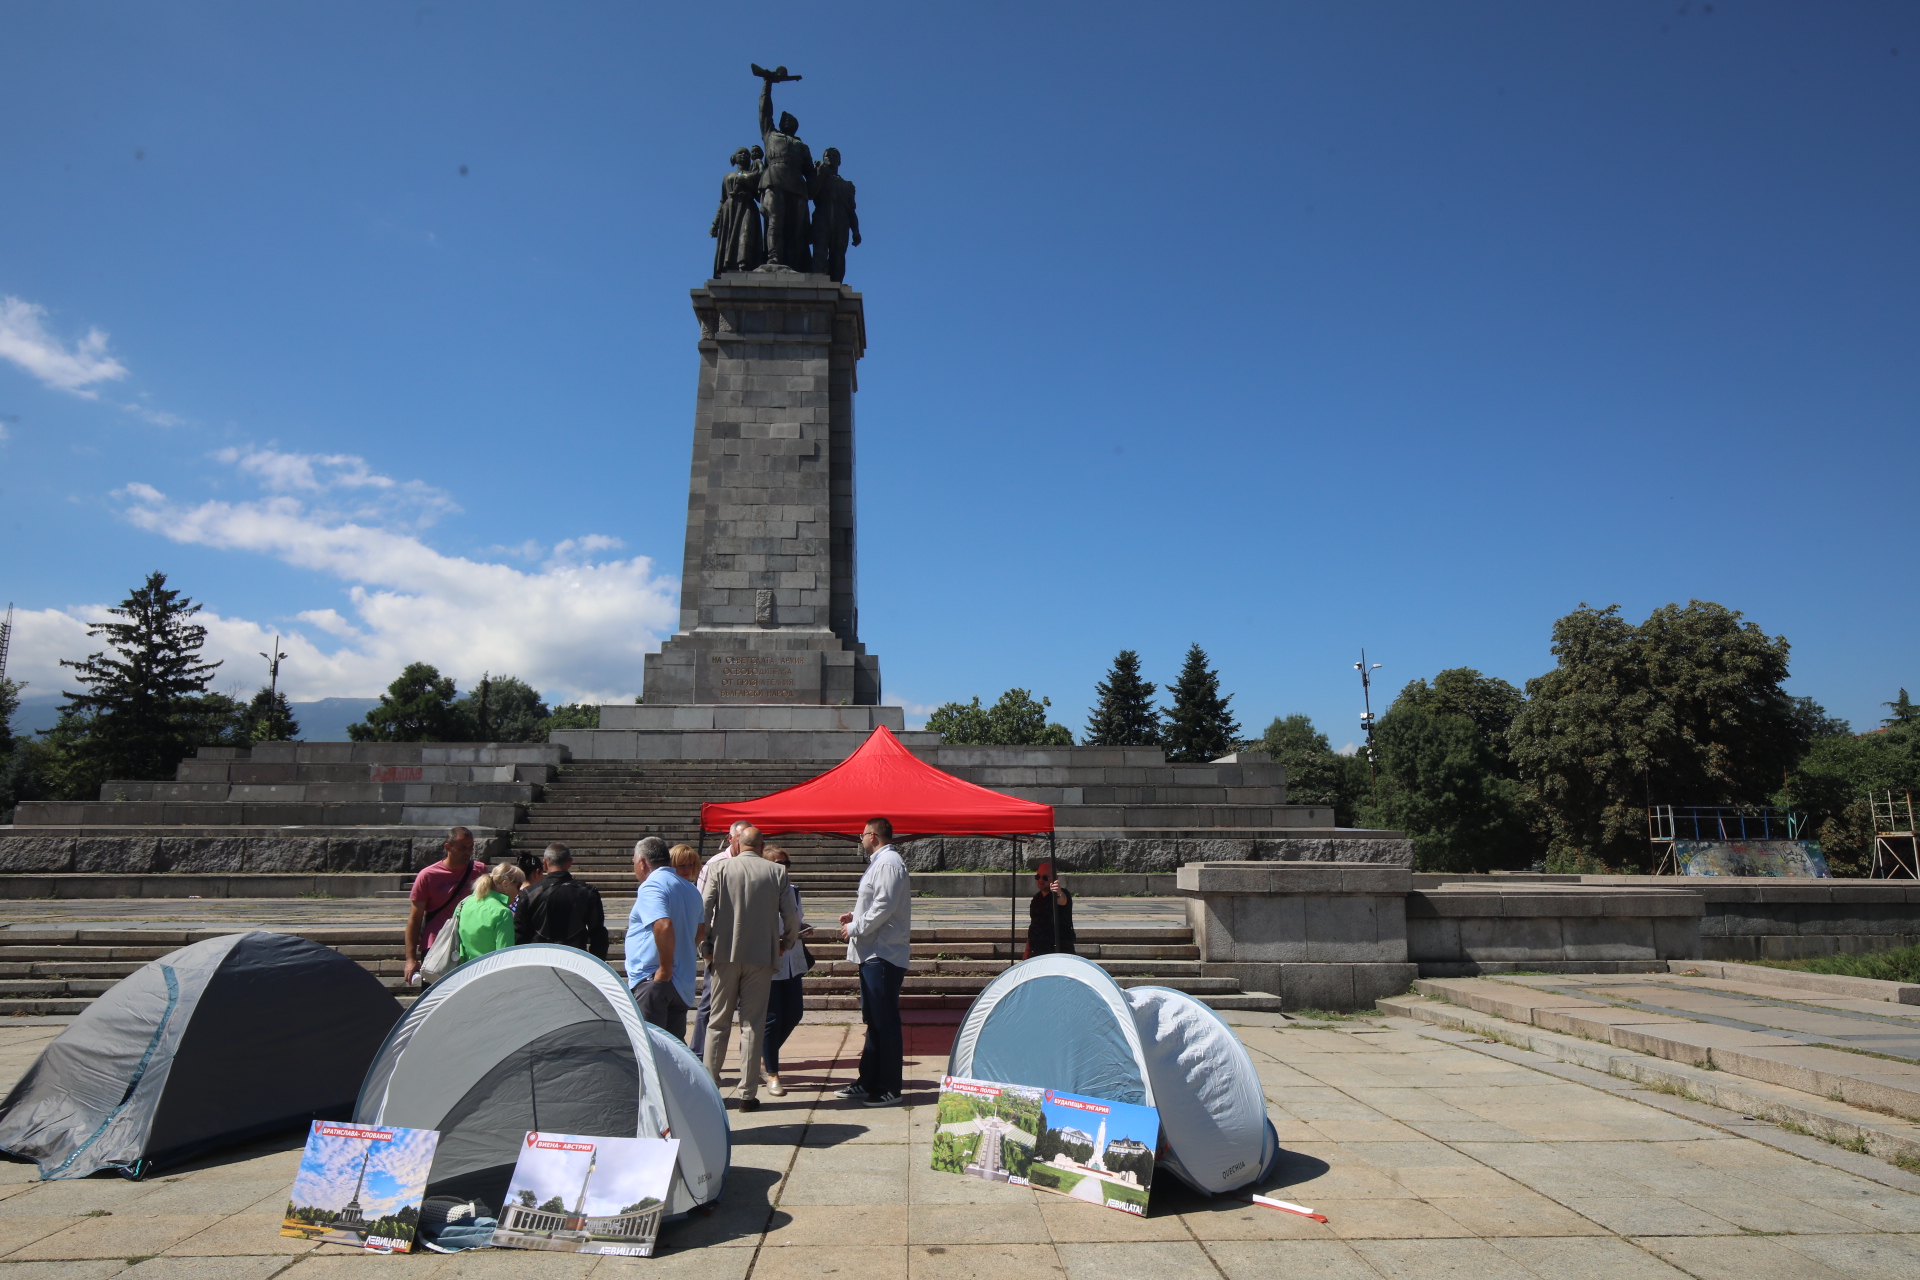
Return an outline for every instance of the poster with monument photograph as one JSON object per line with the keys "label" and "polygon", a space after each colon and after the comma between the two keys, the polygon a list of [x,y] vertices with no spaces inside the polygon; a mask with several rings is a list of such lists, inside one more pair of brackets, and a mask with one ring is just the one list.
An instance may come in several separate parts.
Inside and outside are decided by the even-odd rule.
{"label": "poster with monument photograph", "polygon": [[932,1152],[932,1169],[1037,1189],[1136,1214],[1145,1214],[1159,1134],[1158,1113],[1152,1108],[1031,1087],[948,1076],[942,1080]]}
{"label": "poster with monument photograph", "polygon": [[439,1136],[436,1131],[315,1120],[312,1124],[280,1230],[283,1236],[362,1247],[377,1252],[408,1252],[413,1246],[420,1208]]}
{"label": "poster with monument photograph", "polygon": [[677,1139],[625,1138],[545,1133],[528,1132],[520,1150],[492,1242],[495,1246],[537,1250],[644,1257],[653,1253],[680,1143]]}

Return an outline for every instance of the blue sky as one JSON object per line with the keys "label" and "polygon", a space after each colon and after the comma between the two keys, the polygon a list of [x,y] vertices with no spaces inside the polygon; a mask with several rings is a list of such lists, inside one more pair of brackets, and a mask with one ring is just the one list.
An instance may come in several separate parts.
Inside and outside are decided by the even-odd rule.
{"label": "blue sky", "polygon": [[881,657],[889,699],[917,707],[1026,685],[1076,729],[1114,651],[1135,647],[1163,683],[1194,640],[1209,649],[1248,729],[1298,710],[1349,742],[1360,710],[1352,663],[1364,643],[1388,686],[1465,664],[1520,682],[1547,669],[1550,623],[1583,601],[1646,612],[1692,596],[1728,604],[1794,644],[1793,688],[1865,727],[1900,684],[1917,688],[1914,526],[1920,8],[1716,3],[838,6],[13,4],[0,13],[0,173],[0,593],[22,610],[11,671],[45,697],[86,642],[79,620],[157,567],[207,607],[232,688],[254,687],[274,628],[294,635],[284,675],[296,698],[375,694],[407,659],[433,660],[462,680],[511,671],[562,697],[632,697],[643,653],[673,625],[693,405],[696,331],[686,297],[711,264],[707,227],[730,150],[754,139],[752,60],[805,74],[780,92],[811,145],[842,150],[867,233],[848,273],[869,307],[858,411],[862,636]]}

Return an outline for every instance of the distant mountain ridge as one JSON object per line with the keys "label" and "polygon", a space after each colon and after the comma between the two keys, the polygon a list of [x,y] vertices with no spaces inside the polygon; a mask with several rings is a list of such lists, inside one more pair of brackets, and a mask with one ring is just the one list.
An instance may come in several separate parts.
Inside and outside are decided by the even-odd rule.
{"label": "distant mountain ridge", "polygon": [[[363,719],[367,712],[379,704],[379,698],[357,698],[335,697],[306,702],[291,702],[290,706],[300,727],[300,739],[306,741],[347,741],[347,726]],[[14,716],[12,728],[15,734],[23,735],[51,729],[58,720],[58,699],[23,703]]]}

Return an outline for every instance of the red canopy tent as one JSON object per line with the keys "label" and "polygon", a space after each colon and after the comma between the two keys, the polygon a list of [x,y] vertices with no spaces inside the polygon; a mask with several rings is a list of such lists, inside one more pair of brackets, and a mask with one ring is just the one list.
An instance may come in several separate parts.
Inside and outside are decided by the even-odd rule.
{"label": "red canopy tent", "polygon": [[[884,725],[876,727],[867,741],[841,764],[814,779],[751,801],[701,804],[702,844],[706,832],[727,831],[735,822],[748,821],[764,834],[826,834],[857,838],[874,816],[888,819],[898,836],[949,835],[1003,837],[1011,842],[1010,914],[1018,897],[1018,836],[1046,834],[1052,842],[1054,815],[1052,806],[999,793],[946,774],[915,757]],[[1010,919],[1010,935],[1017,935],[1017,924]]]}

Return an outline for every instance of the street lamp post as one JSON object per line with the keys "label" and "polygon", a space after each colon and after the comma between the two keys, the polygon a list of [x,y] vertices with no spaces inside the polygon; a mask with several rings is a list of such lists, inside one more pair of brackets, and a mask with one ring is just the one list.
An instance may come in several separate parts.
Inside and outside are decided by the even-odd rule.
{"label": "street lamp post", "polygon": [[277,678],[280,661],[289,656],[278,649],[280,637],[276,634],[271,653],[263,652],[259,655],[269,660],[270,678],[270,693],[268,711],[268,740],[277,740],[278,720]]}
{"label": "street lamp post", "polygon": [[1374,802],[1378,804],[1376,757],[1373,741],[1375,718],[1370,708],[1370,672],[1379,669],[1383,664],[1367,664],[1364,647],[1359,660],[1354,666],[1360,673],[1362,684],[1364,709],[1360,717],[1365,738],[1370,780]]}

